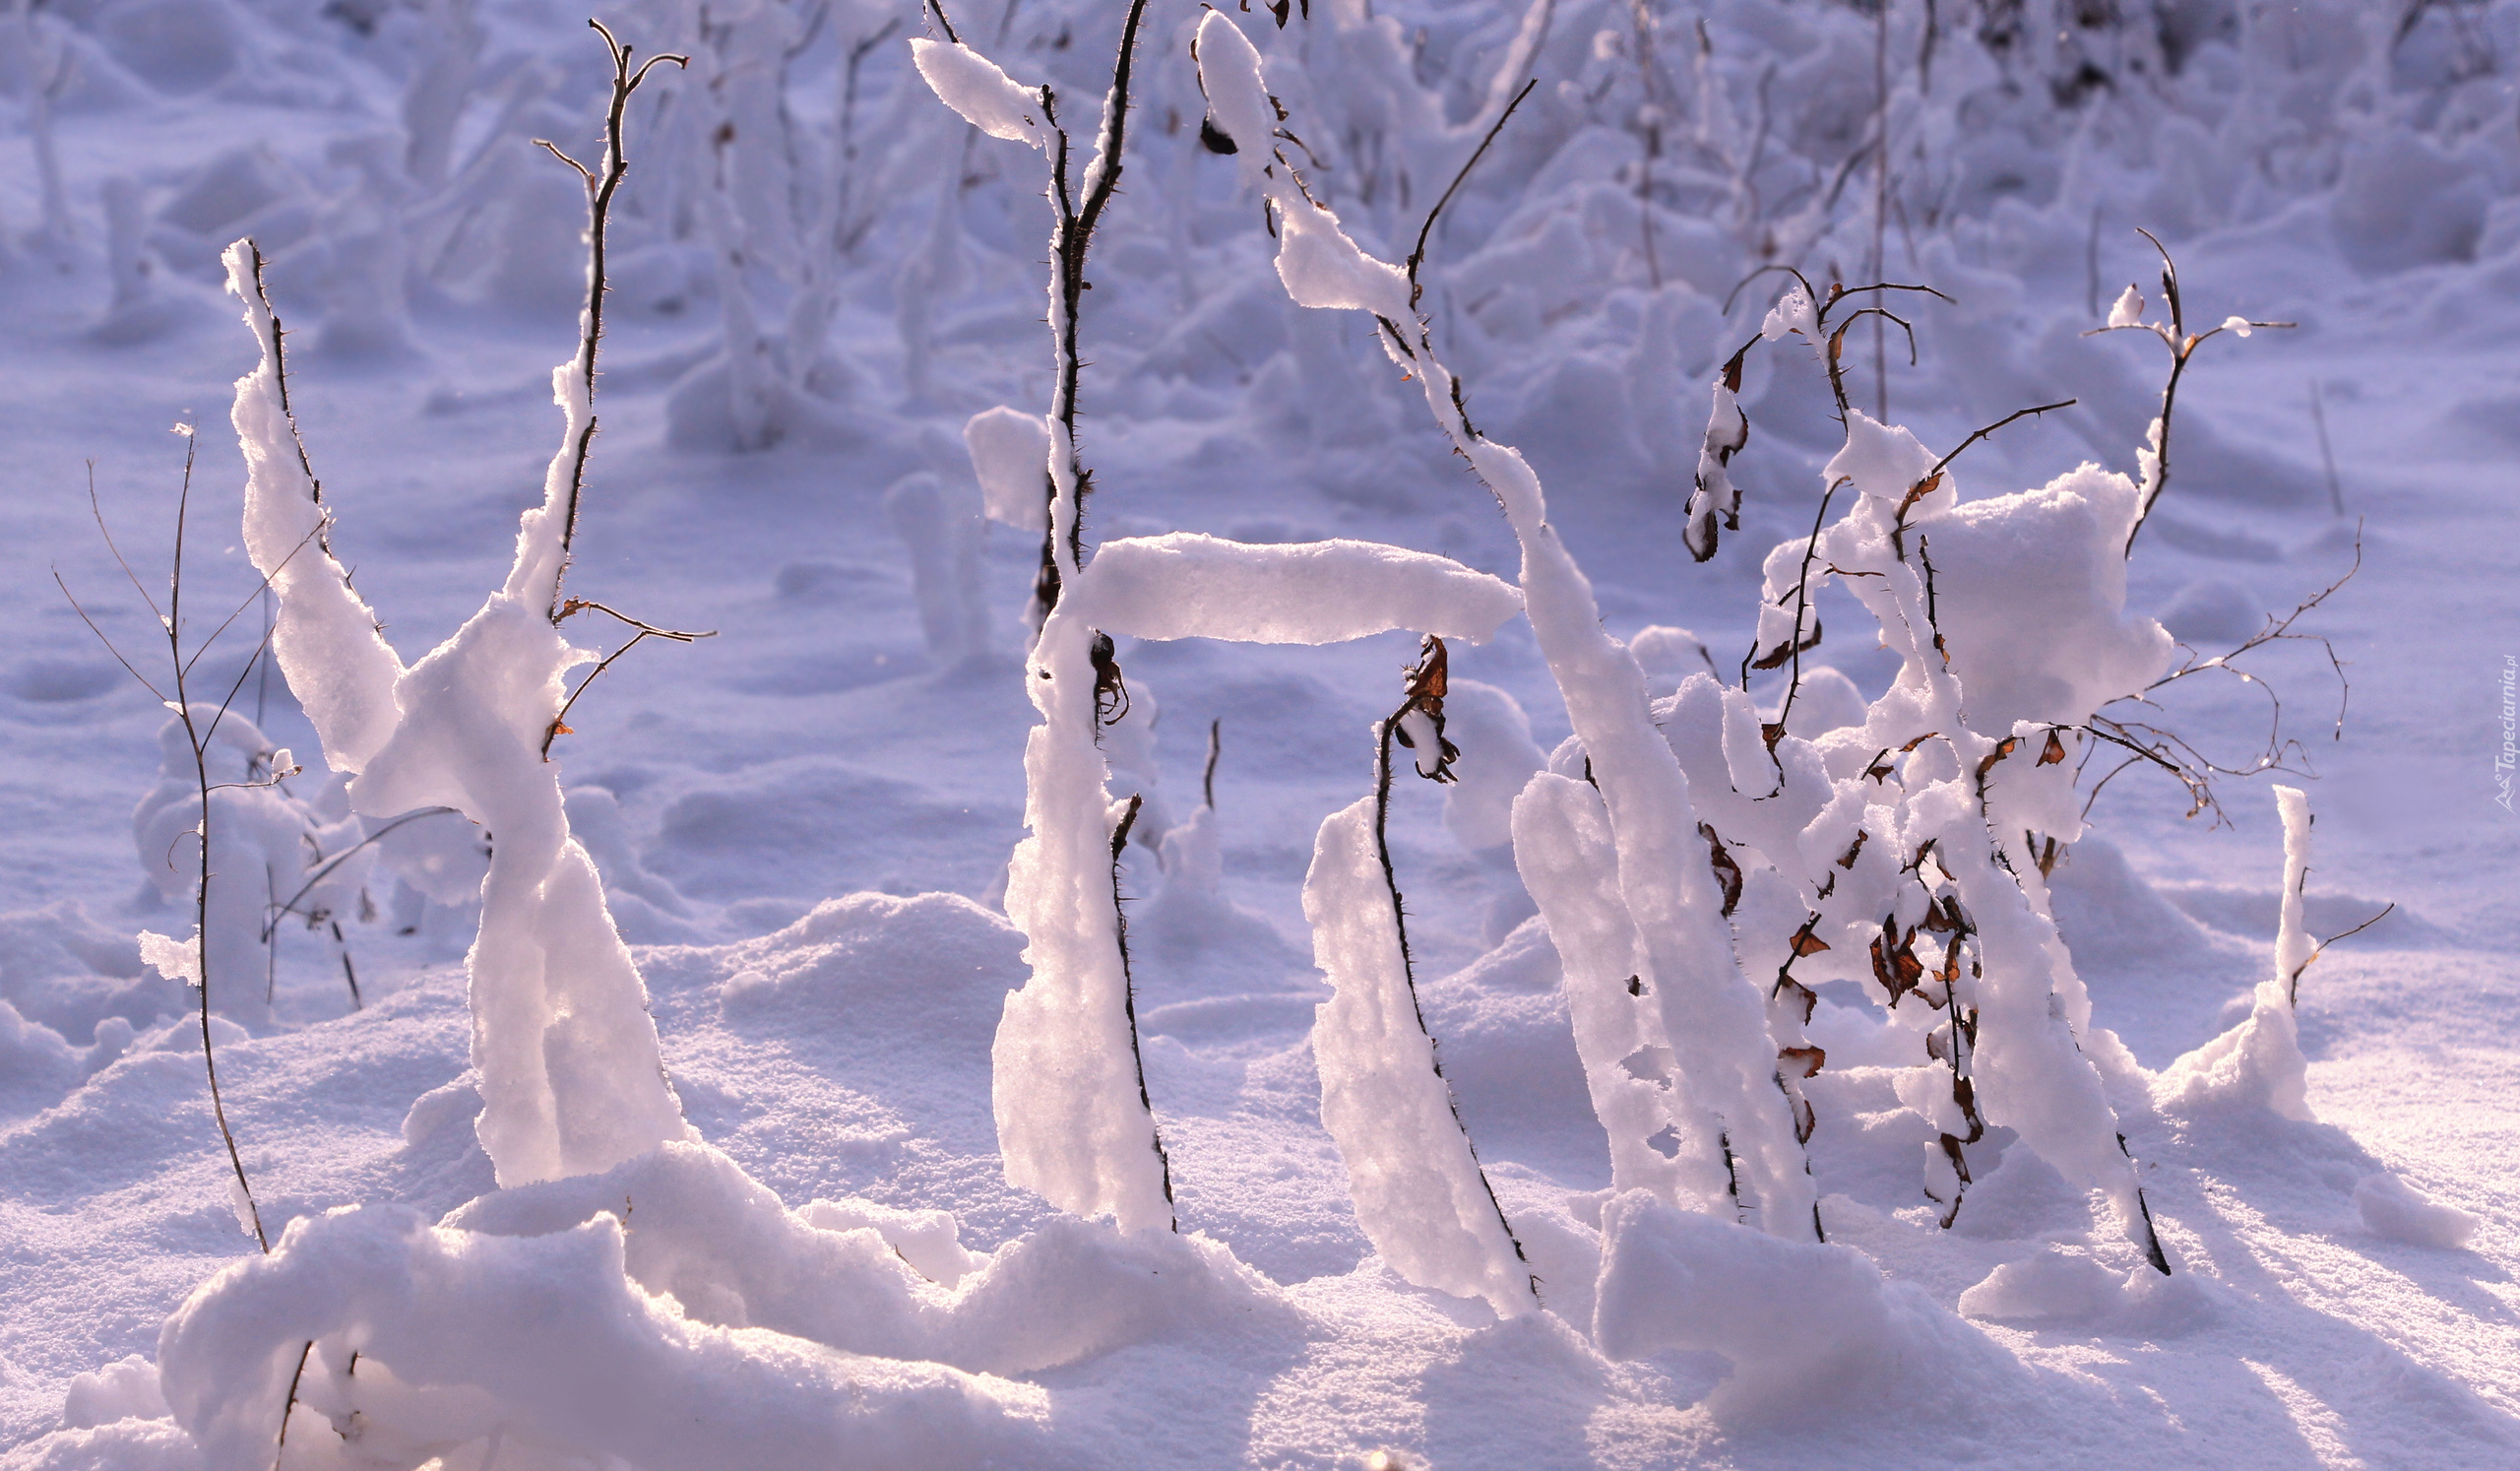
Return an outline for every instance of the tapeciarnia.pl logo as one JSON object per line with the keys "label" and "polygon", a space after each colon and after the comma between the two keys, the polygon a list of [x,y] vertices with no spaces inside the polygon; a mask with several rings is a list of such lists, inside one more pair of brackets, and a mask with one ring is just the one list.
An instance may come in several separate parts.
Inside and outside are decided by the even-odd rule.
{"label": "tapeciarnia.pl logo", "polygon": [[2499,720],[2501,742],[2494,762],[2497,793],[2494,801],[2509,811],[2514,811],[2514,764],[2520,761],[2520,743],[2515,743],[2515,736],[2520,736],[2520,656],[2506,655],[2498,679],[2500,698]]}

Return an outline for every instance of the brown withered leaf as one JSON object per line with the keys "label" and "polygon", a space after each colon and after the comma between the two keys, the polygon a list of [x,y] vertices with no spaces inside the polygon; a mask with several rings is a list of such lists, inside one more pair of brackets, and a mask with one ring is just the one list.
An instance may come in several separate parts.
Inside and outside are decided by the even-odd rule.
{"label": "brown withered leaf", "polygon": [[1939,1143],[1952,1164],[1960,1183],[1964,1185],[1973,1182],[1961,1147],[1968,1141],[1944,1132],[1940,1135]]}
{"label": "brown withered leaf", "polygon": [[1964,1138],[1963,1143],[1977,1143],[1984,1137],[1984,1123],[1975,1107],[1974,1098],[1974,1083],[1970,1078],[1963,1076],[1955,1079],[1953,1090],[1954,1099],[1971,1124],[1970,1133]]}
{"label": "brown withered leaf", "polygon": [[2012,753],[2019,745],[2018,737],[2008,736],[1998,742],[1992,750],[1979,763],[1976,773],[1978,780],[1983,783],[1993,766]]}
{"label": "brown withered leaf", "polygon": [[567,726],[562,722],[555,719],[550,728],[550,735],[555,736],[576,734],[573,728]]}
{"label": "brown withered leaf", "polygon": [[1732,858],[1711,825],[1701,821],[1699,831],[1709,844],[1711,865],[1722,887],[1723,896],[1721,913],[1728,918],[1732,916],[1741,896],[1744,879],[1743,872],[1737,862]]}
{"label": "brown withered leaf", "polygon": [[2058,763],[2064,760],[2067,754],[2065,746],[2058,732],[2051,729],[2048,734],[2046,744],[2037,764],[2042,766]]}
{"label": "brown withered leaf", "polygon": [[1804,1079],[1817,1075],[1825,1063],[1825,1051],[1818,1046],[1806,1046],[1784,1048],[1779,1053],[1780,1063],[1788,1076]]}
{"label": "brown withered leaf", "polygon": [[1908,513],[1915,503],[1933,492],[1944,480],[1944,472],[1936,471],[1931,475],[1916,483],[1906,495],[1897,508],[1894,520],[1903,524]]}
{"label": "brown withered leaf", "polygon": [[1640,976],[1632,975],[1626,982],[1626,990],[1631,996],[1641,996],[1645,991]]}
{"label": "brown withered leaf", "polygon": [[1761,733],[1764,745],[1771,753],[1786,734],[1786,727],[1781,723],[1762,724]]}
{"label": "brown withered leaf", "polygon": [[1783,666],[1797,653],[1806,652],[1821,645],[1823,629],[1816,613],[1812,618],[1809,636],[1798,643],[1792,639],[1788,639],[1754,661],[1751,668],[1758,671],[1769,671]]}
{"label": "brown withered leaf", "polygon": [[1817,996],[1815,992],[1790,977],[1781,975],[1773,994],[1799,1002],[1801,1009],[1799,1024],[1807,1025],[1816,1009]]}
{"label": "brown withered leaf", "polygon": [[1927,732],[1910,740],[1898,748],[1901,753],[1910,753],[1914,751],[1926,740],[1933,738],[1938,736],[1939,732]]}
{"label": "brown withered leaf", "polygon": [[1828,951],[1832,946],[1821,940],[1806,928],[1796,935],[1791,946],[1793,953],[1798,957]]}
{"label": "brown withered leaf", "polygon": [[1869,835],[1867,830],[1859,828],[1850,848],[1837,862],[1838,866],[1843,869],[1852,870]]}

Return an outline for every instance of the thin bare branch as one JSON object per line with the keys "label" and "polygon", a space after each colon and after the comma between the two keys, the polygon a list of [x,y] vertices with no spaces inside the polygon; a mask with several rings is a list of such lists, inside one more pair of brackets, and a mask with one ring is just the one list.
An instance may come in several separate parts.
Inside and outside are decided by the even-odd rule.
{"label": "thin bare branch", "polygon": [[1414,248],[1407,261],[1406,272],[1411,288],[1411,306],[1416,307],[1420,293],[1419,271],[1424,259],[1431,231],[1442,212],[1524,100],[1538,85],[1535,77],[1528,80],[1503,110],[1452,180],[1422,223]]}

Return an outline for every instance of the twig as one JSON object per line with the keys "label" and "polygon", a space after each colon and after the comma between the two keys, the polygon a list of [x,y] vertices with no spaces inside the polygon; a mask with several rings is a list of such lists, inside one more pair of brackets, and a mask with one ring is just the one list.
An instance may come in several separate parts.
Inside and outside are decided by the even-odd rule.
{"label": "twig", "polygon": [[410,822],[433,815],[461,814],[458,808],[446,806],[429,806],[403,814],[345,850],[319,868],[287,902],[274,906],[263,932],[263,937],[267,943],[276,931],[278,914],[299,913],[296,904],[356,853]]}
{"label": "twig", "polygon": [[[1154,1118],[1141,1048],[1137,1044],[1138,1031],[1134,1006],[1134,981],[1128,953],[1126,912],[1119,886],[1122,859],[1130,833],[1143,804],[1143,794],[1131,794],[1110,837],[1111,876],[1116,941],[1122,970],[1124,1013],[1132,1042],[1131,1055],[1142,1105],[1150,1121],[1150,1138],[1159,1163],[1163,1191],[1169,1211],[1176,1206],[1167,1154],[1159,1131],[1151,1125]],[[1178,1218],[1175,1210],[1171,1227],[1178,1233]]]}
{"label": "twig", "polygon": [[242,1196],[251,1230],[261,1249],[268,1253],[270,1246],[224,1108],[217,1072],[211,1019],[211,946],[208,932],[213,783],[207,768],[210,738],[256,662],[250,658],[206,730],[196,722],[187,684],[192,662],[184,658],[182,648],[182,564],[191,483],[199,446],[191,423],[177,425],[187,444],[177,508],[166,605],[161,613],[121,554],[102,517],[90,465],[90,498],[97,524],[115,559],[155,614],[167,639],[173,697],[169,699],[132,665],[81,606],[56,568],[54,578],[83,621],[134,678],[173,712],[184,729],[193,761],[200,819],[196,832],[198,853],[194,937],[206,1077],[217,1123]]}
{"label": "twig", "polygon": [[1208,739],[1206,759],[1203,774],[1203,804],[1210,809],[1215,808],[1214,778],[1221,754],[1221,717],[1212,719]]}
{"label": "twig", "polygon": [[1459,169],[1421,224],[1415,246],[1407,261],[1406,274],[1411,286],[1411,304],[1414,309],[1420,295],[1419,270],[1424,259],[1431,230],[1442,212],[1522,102],[1536,87],[1538,78],[1529,79],[1502,111],[1477,148]]}
{"label": "twig", "polygon": [[595,680],[617,660],[649,637],[657,637],[686,644],[718,635],[715,630],[687,631],[661,628],[621,613],[603,605],[572,598],[566,602],[554,618],[556,622],[584,609],[601,611],[637,629],[637,633],[626,643],[602,659],[570,695],[546,730],[539,752],[547,762],[550,746],[558,735],[575,733],[565,724],[565,717]]}
{"label": "twig", "polygon": [[310,1339],[303,1346],[290,1380],[278,1433],[274,1464],[274,1471],[282,1471],[288,1422],[297,1399],[297,1392],[307,1361],[315,1342]]}
{"label": "twig", "polygon": [[2298,983],[2303,973],[2331,945],[2369,928],[2395,911],[2396,903],[2392,900],[2382,910],[2361,924],[2317,942],[2312,952],[2287,979],[2288,1003],[2298,1005]]}
{"label": "twig", "polygon": [[688,57],[673,53],[662,53],[631,69],[632,49],[621,44],[599,20],[590,19],[589,25],[601,36],[612,61],[611,93],[605,126],[605,150],[599,173],[573,159],[548,140],[534,141],[578,172],[589,193],[590,285],[579,360],[587,401],[587,416],[574,449],[571,482],[562,526],[559,563],[554,572],[550,617],[555,623],[563,616],[561,589],[572,553],[588,461],[597,428],[593,408],[597,385],[597,359],[602,333],[603,302],[606,291],[606,254],[609,207],[628,166],[624,146],[624,118],[628,99],[654,67],[665,62],[687,67]]}
{"label": "twig", "polygon": [[[2167,327],[2157,323],[2129,323],[2093,329],[2086,337],[2114,331],[2135,330],[2150,332],[2166,344],[2173,355],[2172,368],[2163,393],[2151,480],[2126,539],[2123,554],[2130,557],[2135,539],[2167,485],[2172,423],[2176,391],[2189,360],[2197,347],[2228,329],[2230,322],[2190,336],[2184,324],[2183,303],[2174,259],[2157,236],[2138,225],[2137,230],[2154,245],[2164,264],[2160,282],[2172,318]],[[2285,329],[2298,324],[2276,321],[2244,321],[2245,328]]]}

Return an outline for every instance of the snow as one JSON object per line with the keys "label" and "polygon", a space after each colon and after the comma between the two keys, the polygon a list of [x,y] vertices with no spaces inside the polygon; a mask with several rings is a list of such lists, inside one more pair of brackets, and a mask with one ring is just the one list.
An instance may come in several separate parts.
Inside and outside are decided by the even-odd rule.
{"label": "snow", "polygon": [[1535,1286],[1456,1114],[1408,974],[1405,945],[1371,832],[1375,799],[1369,796],[1324,819],[1304,885],[1305,911],[1313,926],[1315,962],[1337,991],[1318,1010],[1311,1041],[1321,1083],[1321,1123],[1340,1147],[1359,1227],[1394,1270],[1414,1285],[1484,1301],[1501,1317],[1514,1317],[1536,1307]]}
{"label": "snow", "polygon": [[[2520,1442],[2513,944],[2507,584],[2520,4],[1939,7],[1804,0],[1392,0],[1145,12],[1125,115],[1112,100],[1110,6],[658,0],[604,19],[658,68],[632,104],[595,397],[577,351],[586,193],[533,139],[596,156],[606,69],[583,15],[499,0],[120,0],[0,10],[0,1468],[1369,1467],[2500,1466]],[[52,568],[144,675],[163,636],[115,557],[162,601],[182,454],[193,426],[183,599],[195,702],[234,698],[211,750],[209,934],[192,932],[199,792],[189,744],[51,586]],[[1122,115],[1128,168],[1043,352],[1053,115],[1075,192],[1107,175]],[[1386,814],[1365,795],[1375,727],[1427,633],[1450,647],[1444,720],[1414,710]],[[2170,319],[2158,234],[2201,351],[2162,417],[2168,354],[2120,331]],[[2158,729],[2222,767],[2211,805],[2121,744]],[[204,1037],[274,1252],[255,1249],[204,1084]],[[563,703],[636,630],[567,597],[715,639],[643,643]],[[2289,637],[2222,657],[2360,562]],[[561,547],[579,435],[598,427],[574,539]],[[1025,614],[1055,524],[1060,608]]]}

